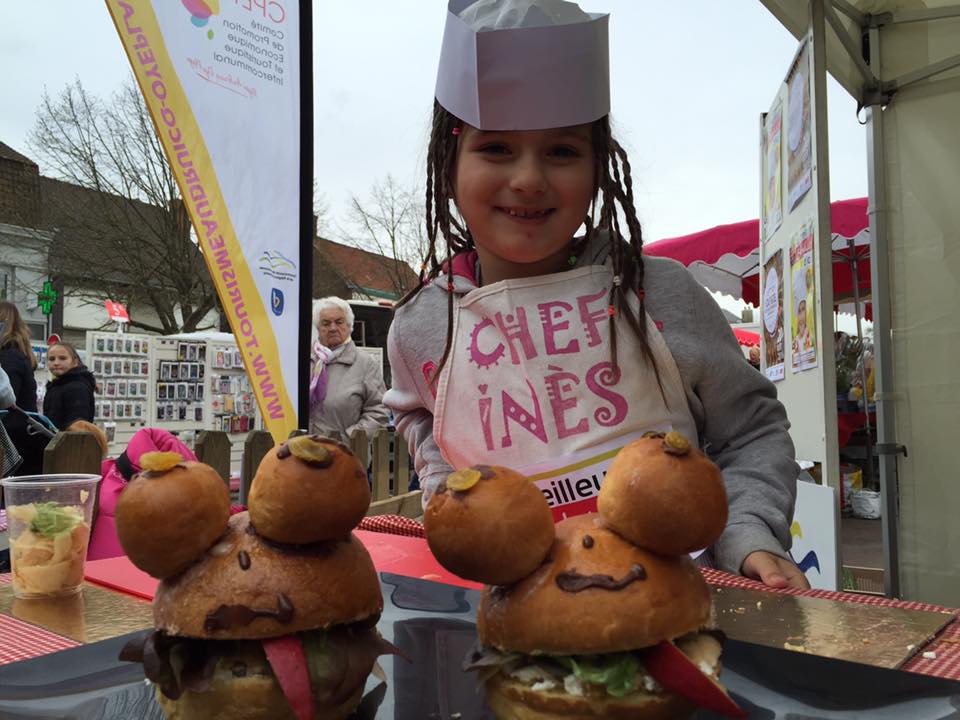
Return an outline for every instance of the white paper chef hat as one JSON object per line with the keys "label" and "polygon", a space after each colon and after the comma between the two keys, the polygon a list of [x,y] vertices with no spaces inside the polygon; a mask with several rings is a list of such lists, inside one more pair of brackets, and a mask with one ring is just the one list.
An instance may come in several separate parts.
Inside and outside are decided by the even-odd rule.
{"label": "white paper chef hat", "polygon": [[569,126],[591,122],[609,113],[608,14],[586,14],[575,3],[557,0],[449,0],[436,87],[436,98],[445,109],[465,122],[484,130],[527,130]]}

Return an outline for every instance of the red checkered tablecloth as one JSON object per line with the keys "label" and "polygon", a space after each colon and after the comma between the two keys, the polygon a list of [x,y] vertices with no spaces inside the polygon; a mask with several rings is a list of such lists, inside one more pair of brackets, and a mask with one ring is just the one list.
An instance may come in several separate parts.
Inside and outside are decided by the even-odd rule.
{"label": "red checkered tablecloth", "polygon": [[6,615],[0,614],[0,665],[23,660],[74,647],[80,643]]}
{"label": "red checkered tablecloth", "polygon": [[358,528],[359,530],[378,532],[421,538],[425,537],[423,526],[419,521],[398,515],[377,515],[363,518]]}
{"label": "red checkered tablecloth", "polygon": [[[80,643],[4,614],[0,614],[0,665],[27,659],[77,646]],[[12,583],[12,575],[0,573],[0,586]]]}
{"label": "red checkered tablecloth", "polygon": [[[413,519],[397,515],[388,514],[364,517],[358,527],[358,530],[386,533],[404,536],[424,538],[425,534],[422,523]],[[247,509],[242,505],[231,505],[231,515]]]}

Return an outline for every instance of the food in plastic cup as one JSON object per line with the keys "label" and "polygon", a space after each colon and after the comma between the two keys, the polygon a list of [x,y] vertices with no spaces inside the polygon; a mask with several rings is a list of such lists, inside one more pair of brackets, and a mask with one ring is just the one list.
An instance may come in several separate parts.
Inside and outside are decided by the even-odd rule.
{"label": "food in plastic cup", "polygon": [[97,484],[101,479],[100,475],[68,474],[41,475],[3,478],[0,483],[3,487],[6,505],[14,597],[25,599],[77,594],[82,586]]}

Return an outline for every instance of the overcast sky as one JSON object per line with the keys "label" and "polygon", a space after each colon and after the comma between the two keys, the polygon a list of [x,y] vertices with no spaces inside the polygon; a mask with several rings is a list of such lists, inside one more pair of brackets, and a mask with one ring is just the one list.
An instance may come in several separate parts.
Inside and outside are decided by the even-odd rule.
{"label": "overcast sky", "polygon": [[[583,0],[585,11],[610,11],[612,110],[615,127],[631,158],[637,203],[647,242],[758,216],[758,116],[768,108],[790,64],[798,43],[757,0]],[[390,173],[404,185],[421,180],[437,61],[446,7],[445,0],[381,0],[338,2],[319,0],[314,12],[316,175],[334,219],[341,215],[351,193],[363,196],[372,184]],[[54,95],[77,76],[93,92],[106,98],[129,77],[129,67],[104,3],[93,0],[46,0],[36,3],[0,2],[0,141],[29,156],[26,141],[44,86]],[[831,197],[835,200],[866,195],[865,131],[855,116],[855,102],[831,79],[829,85]]]}

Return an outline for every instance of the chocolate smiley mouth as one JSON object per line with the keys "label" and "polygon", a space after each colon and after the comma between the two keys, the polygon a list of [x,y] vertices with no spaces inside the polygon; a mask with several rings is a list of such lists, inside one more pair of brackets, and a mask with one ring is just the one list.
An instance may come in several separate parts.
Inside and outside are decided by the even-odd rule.
{"label": "chocolate smiley mouth", "polygon": [[622,590],[634,582],[645,580],[647,576],[646,569],[641,565],[635,562],[622,578],[615,578],[611,575],[601,574],[584,575],[579,573],[573,568],[557,575],[555,579],[556,584],[562,591],[574,593],[593,588],[614,591]]}

